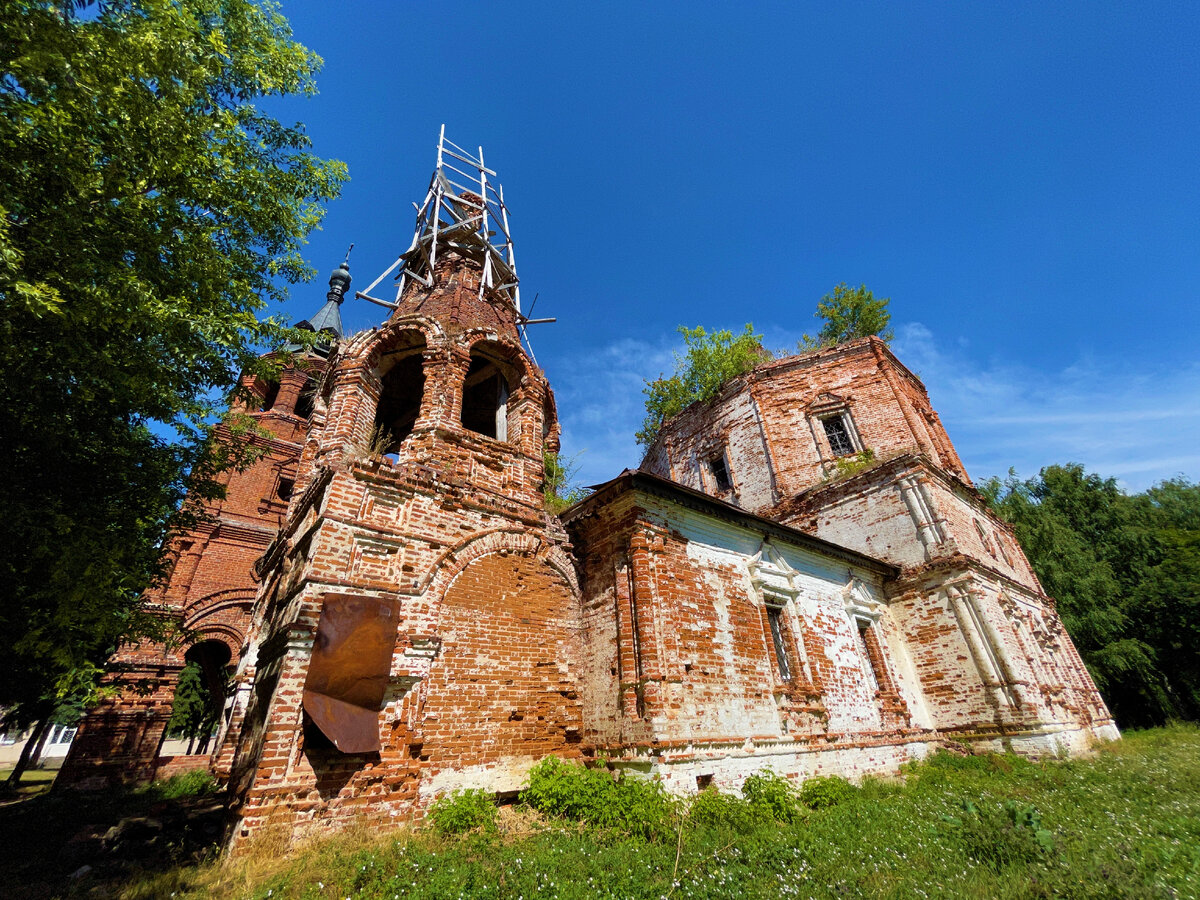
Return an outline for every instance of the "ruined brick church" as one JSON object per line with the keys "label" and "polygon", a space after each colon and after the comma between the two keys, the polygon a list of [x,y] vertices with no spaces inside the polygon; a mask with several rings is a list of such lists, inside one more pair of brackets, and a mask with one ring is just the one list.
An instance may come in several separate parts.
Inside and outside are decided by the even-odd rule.
{"label": "ruined brick church", "polygon": [[[443,140],[410,248],[359,297],[390,307],[382,326],[347,337],[339,313],[351,280],[346,264],[333,273],[325,307],[306,323],[320,338],[276,384],[245,378],[264,453],[252,469],[229,475],[225,499],[212,505],[208,519],[173,541],[171,576],[148,600],[188,630],[187,646],[128,645],[112,659],[112,672],[125,689],[88,714],[59,779],[75,786],[150,778],[196,762],[159,755],[175,682],[186,661],[197,660],[219,685],[223,667],[237,666],[217,740],[204,762],[229,784],[235,846],[268,824],[302,835],[356,823],[382,827],[414,820],[442,792],[470,786],[513,797],[533,764],[546,755],[595,760],[688,793],[709,785],[735,791],[747,775],[768,767],[791,778],[888,772],[951,739],[1030,754],[1078,752],[1118,730],[1011,530],[986,509],[919,380],[880,339],[868,338],[765,363],[665,423],[638,470],[622,472],[557,517],[544,507],[544,455],[559,449],[554,393],[522,341],[525,325],[504,197],[481,158]],[[370,291],[394,271],[395,300],[379,300]]]}

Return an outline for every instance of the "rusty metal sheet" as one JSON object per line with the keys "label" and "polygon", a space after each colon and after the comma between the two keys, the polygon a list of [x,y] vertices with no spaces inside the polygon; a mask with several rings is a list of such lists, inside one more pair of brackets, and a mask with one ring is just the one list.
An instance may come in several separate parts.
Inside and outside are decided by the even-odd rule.
{"label": "rusty metal sheet", "polygon": [[394,601],[359,596],[329,595],[324,599],[303,695],[303,708],[316,726],[344,753],[367,753],[380,751],[378,716],[387,689],[392,657],[397,637],[397,613]]}

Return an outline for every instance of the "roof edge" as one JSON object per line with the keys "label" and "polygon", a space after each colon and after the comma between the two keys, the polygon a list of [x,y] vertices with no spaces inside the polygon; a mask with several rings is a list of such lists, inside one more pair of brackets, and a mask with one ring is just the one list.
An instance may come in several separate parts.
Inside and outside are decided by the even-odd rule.
{"label": "roof edge", "polygon": [[753,513],[670,480],[638,469],[626,469],[615,478],[597,486],[591,495],[563,512],[559,517],[565,524],[589,514],[598,506],[605,505],[623,494],[638,492],[667,499],[680,505],[780,539],[794,545],[823,555],[832,556],[850,564],[872,571],[886,578],[897,578],[901,572],[899,567]]}

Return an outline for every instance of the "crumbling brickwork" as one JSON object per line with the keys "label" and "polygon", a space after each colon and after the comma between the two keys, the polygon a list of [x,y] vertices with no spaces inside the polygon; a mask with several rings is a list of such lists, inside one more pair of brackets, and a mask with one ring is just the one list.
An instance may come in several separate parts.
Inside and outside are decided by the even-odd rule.
{"label": "crumbling brickwork", "polygon": [[[277,386],[248,375],[241,384],[250,399],[238,403],[232,411],[253,420],[262,433],[252,441],[259,458],[251,467],[224,475],[224,497],[202,506],[198,524],[173,539],[168,550],[170,567],[166,582],[147,593],[150,607],[172,621],[185,640],[171,646],[149,640],[122,647],[110,661],[106,680],[120,690],[85,715],[56,783],[63,787],[85,788],[115,783],[134,783],[167,776],[182,764],[158,759],[180,672],[190,657],[211,668],[237,662],[244,644],[257,585],[253,566],[272,541],[286,513],[307,421],[303,409],[305,393],[325,365],[319,354],[309,354],[301,366],[283,370]],[[217,760],[217,772],[227,772],[228,760]],[[223,426],[215,437],[223,438]]]}
{"label": "crumbling brickwork", "polygon": [[882,755],[894,763],[922,753],[929,736],[905,647],[884,606],[884,582],[897,573],[892,567],[687,491],[668,481],[640,473],[626,473],[567,514],[570,530],[584,573],[586,689],[589,740],[618,765],[648,765],[677,790],[694,790],[699,781],[736,789],[747,774],[765,765],[798,778],[820,773],[862,774],[866,760]]}
{"label": "crumbling brickwork", "polygon": [[[578,579],[561,529],[543,509],[543,451],[556,446],[557,428],[549,385],[518,344],[512,312],[480,299],[478,260],[447,251],[433,287],[416,286],[384,327],[355,337],[333,359],[301,461],[303,493],[293,501],[288,522],[260,566],[264,579],[242,676],[253,667],[239,712],[245,719],[232,769],[240,821],[235,843],[266,821],[289,824],[298,834],[370,818],[381,826],[419,814],[437,792],[470,785],[515,792],[531,765],[547,754],[579,756],[584,729],[577,670],[581,627]],[[342,685],[320,675],[327,659],[345,659],[367,645],[358,628],[339,646],[327,625],[348,603],[387,613],[389,625],[375,632],[393,639],[375,670],[354,671]],[[384,689],[368,711],[348,700],[378,676]],[[358,664],[337,663],[343,673]]]}
{"label": "crumbling brickwork", "polygon": [[[380,828],[420,818],[436,796],[458,788],[479,788],[510,798],[544,755],[576,758],[654,777],[678,793],[710,784],[733,791],[764,766],[793,778],[890,772],[951,738],[1030,753],[1075,752],[1118,732],[1013,534],[976,492],[919,379],[874,337],[763,364],[664,424],[639,470],[624,472],[557,518],[544,509],[544,454],[559,449],[555,402],[544,375],[524,349],[513,256],[492,243],[493,225],[507,236],[507,213],[478,160],[480,193],[455,193],[442,168],[442,152],[471,165],[461,149],[444,143],[411,249],[403,257],[396,304],[384,325],[332,343],[319,367],[289,372],[279,389],[252,383],[272,436],[264,462],[234,477],[211,522],[174,542],[175,570],[158,603],[239,662],[227,722],[211,764],[229,782],[234,852],[268,826],[298,836],[358,825]],[[151,772],[182,655],[148,646],[124,649],[116,661],[150,687],[90,716],[73,779],[110,768],[136,778]],[[345,264],[331,279],[331,303],[350,283]],[[312,324],[337,320],[327,306]]]}
{"label": "crumbling brickwork", "polygon": [[[647,454],[641,466],[647,471],[715,495],[760,514],[771,514],[778,504],[836,474],[838,460],[869,449],[877,460],[899,453],[922,453],[935,465],[970,485],[969,479],[920,381],[876,338],[867,338],[763,364],[752,372],[731,381],[713,401],[694,404],[669,422]],[[825,425],[827,421],[844,422],[851,453],[836,453]],[[732,486],[727,492],[718,490],[709,463],[724,453]]]}
{"label": "crumbling brickwork", "polygon": [[[645,469],[900,568],[885,585],[889,613],[911,659],[920,699],[935,730],[1036,752],[1085,748],[1092,739],[1116,736],[1112,720],[1009,526],[994,516],[971,483],[919,380],[875,337],[768,363],[729,384],[716,399],[690,407],[665,425],[643,464]],[[722,459],[730,484],[724,490],[717,483],[712,460]]]}

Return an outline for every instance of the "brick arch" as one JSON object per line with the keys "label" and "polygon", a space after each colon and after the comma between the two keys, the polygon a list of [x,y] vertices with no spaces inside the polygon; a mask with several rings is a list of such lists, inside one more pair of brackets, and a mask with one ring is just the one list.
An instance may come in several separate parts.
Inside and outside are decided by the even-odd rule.
{"label": "brick arch", "polygon": [[546,755],[578,756],[584,730],[578,667],[582,615],[575,575],[556,553],[559,549],[523,532],[499,531],[483,535],[461,547],[434,578],[436,629],[442,643],[426,674],[421,694],[421,726],[415,737],[427,753],[429,779],[422,793],[453,785],[474,786],[479,778],[495,791],[519,789],[529,767]]}
{"label": "brick arch", "polygon": [[[445,344],[444,332],[439,324],[422,316],[407,316],[402,319],[387,323],[382,328],[357,335],[340,348],[336,362],[330,369],[328,394],[325,413],[325,426],[321,433],[320,444],[328,451],[336,448],[367,444],[371,438],[387,371],[379,371],[384,355],[404,342],[406,335],[420,340],[412,340],[413,353],[422,353],[427,359],[430,351]],[[428,368],[423,361],[422,369]]]}
{"label": "brick arch", "polygon": [[574,597],[578,600],[581,595],[576,571],[569,555],[558,545],[545,542],[531,532],[515,529],[495,529],[474,535],[445,551],[419,585],[419,592],[440,600],[456,578],[475,560],[492,553],[518,553],[534,556],[554,568],[568,584]]}
{"label": "brick arch", "polygon": [[240,588],[221,591],[199,598],[188,605],[184,612],[183,624],[185,629],[197,637],[193,644],[212,639],[226,644],[231,651],[231,659],[235,661],[239,658],[250,622],[256,591],[252,588]]}
{"label": "brick arch", "polygon": [[344,348],[339,359],[339,366],[353,362],[364,363],[372,370],[377,366],[381,355],[393,348],[405,332],[417,332],[421,334],[427,348],[433,348],[444,343],[446,338],[444,329],[437,321],[423,316],[413,315],[387,323],[376,331],[367,332],[351,340]]}
{"label": "brick arch", "polygon": [[465,355],[465,360],[477,356],[494,361],[508,382],[509,398],[508,404],[509,430],[507,441],[520,446],[524,452],[540,456],[545,438],[546,397],[551,393],[543,375],[532,363],[518,342],[509,337],[487,329],[476,328],[465,331],[455,339],[455,349]]}

